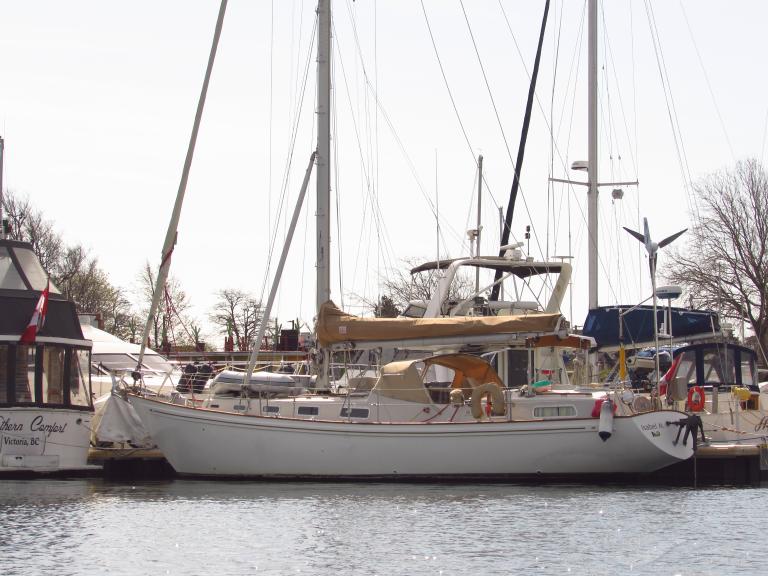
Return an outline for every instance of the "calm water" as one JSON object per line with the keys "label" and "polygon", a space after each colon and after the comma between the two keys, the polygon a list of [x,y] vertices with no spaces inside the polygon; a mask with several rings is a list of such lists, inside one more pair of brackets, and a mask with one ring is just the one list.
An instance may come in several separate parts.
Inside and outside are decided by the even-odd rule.
{"label": "calm water", "polygon": [[263,483],[176,481],[162,483],[118,484],[98,480],[40,481],[0,481],[0,575],[138,574],[205,575],[287,574],[346,575],[628,574],[679,575],[710,574],[768,574],[768,492],[764,489],[671,489],[582,486],[455,485]]}

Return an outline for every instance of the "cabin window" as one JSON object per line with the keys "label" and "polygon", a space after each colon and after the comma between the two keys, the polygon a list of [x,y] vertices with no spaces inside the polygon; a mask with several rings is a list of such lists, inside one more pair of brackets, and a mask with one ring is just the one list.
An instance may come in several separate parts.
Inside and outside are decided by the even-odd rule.
{"label": "cabin window", "polygon": [[4,289],[19,290],[24,290],[27,288],[12,261],[8,249],[5,247],[0,247],[0,288]]}
{"label": "cabin window", "polygon": [[369,414],[369,409],[365,408],[354,408],[342,407],[340,414],[341,417],[358,418],[368,418]]}
{"label": "cabin window", "polygon": [[279,413],[279,406],[275,406],[270,405],[266,406],[262,406],[262,412],[267,413]]}
{"label": "cabin window", "polygon": [[755,385],[758,383],[756,378],[755,369],[756,368],[751,356],[743,351],[740,353],[741,359],[741,386],[750,386]]}
{"label": "cabin window", "polygon": [[12,381],[15,389],[15,402],[20,403],[31,403],[35,401],[34,393],[36,346],[18,345],[16,347],[15,369]]}
{"label": "cabin window", "polygon": [[33,290],[42,291],[49,285],[51,293],[60,294],[59,290],[50,280],[34,252],[29,249],[23,249],[15,248],[14,253],[23,271]]}
{"label": "cabin window", "polygon": [[689,350],[682,352],[682,356],[679,361],[677,369],[675,373],[675,378],[681,378],[686,382],[688,386],[692,386],[696,384],[697,379],[696,372],[696,354],[694,350]]}
{"label": "cabin window", "polygon": [[70,364],[70,401],[71,405],[76,406],[90,407],[91,403],[90,398],[90,379],[89,375],[90,355],[89,350],[77,349],[73,349]]}
{"label": "cabin window", "polygon": [[534,418],[567,417],[576,417],[576,410],[574,406],[570,405],[564,406],[540,406],[534,408]]}
{"label": "cabin window", "polygon": [[717,349],[704,351],[703,357],[704,375],[704,384],[736,384],[735,366],[732,349]]}
{"label": "cabin window", "polygon": [[60,347],[47,346],[41,350],[43,355],[42,374],[42,402],[45,404],[64,404],[64,365],[65,353],[64,349]]}
{"label": "cabin window", "polygon": [[297,412],[300,415],[313,416],[319,414],[319,408],[316,406],[299,406]]}
{"label": "cabin window", "polygon": [[7,345],[0,345],[0,404],[8,403],[8,384],[11,379],[9,377],[9,350]]}

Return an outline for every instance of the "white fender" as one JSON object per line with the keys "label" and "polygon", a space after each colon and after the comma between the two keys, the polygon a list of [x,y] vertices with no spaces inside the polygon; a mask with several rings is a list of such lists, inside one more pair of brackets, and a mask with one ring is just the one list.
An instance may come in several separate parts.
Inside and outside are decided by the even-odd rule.
{"label": "white fender", "polygon": [[607,400],[602,403],[600,410],[598,433],[601,439],[605,442],[612,435],[613,425],[613,401]]}

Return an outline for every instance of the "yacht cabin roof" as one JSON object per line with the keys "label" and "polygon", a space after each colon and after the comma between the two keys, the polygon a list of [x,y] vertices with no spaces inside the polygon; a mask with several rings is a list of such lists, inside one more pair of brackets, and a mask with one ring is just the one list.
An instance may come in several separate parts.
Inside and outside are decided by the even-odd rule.
{"label": "yacht cabin roof", "polygon": [[[36,305],[48,281],[48,276],[29,243],[4,239],[0,239],[0,342],[17,342],[32,317]],[[74,303],[64,298],[57,287],[50,283],[48,309],[44,324],[38,333],[38,342],[54,342],[65,343],[69,341],[77,345],[90,347],[90,342],[85,341],[77,315]]]}

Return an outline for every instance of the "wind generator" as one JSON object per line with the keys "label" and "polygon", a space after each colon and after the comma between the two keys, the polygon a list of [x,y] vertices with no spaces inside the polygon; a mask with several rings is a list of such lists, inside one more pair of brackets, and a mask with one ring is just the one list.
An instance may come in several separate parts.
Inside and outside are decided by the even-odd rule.
{"label": "wind generator", "polygon": [[[649,229],[648,219],[644,217],[644,234],[637,232],[626,227],[622,227],[645,246],[648,255],[653,294],[653,304],[654,336],[656,352],[655,356],[656,380],[654,384],[654,390],[658,393],[658,381],[660,377],[659,351],[658,330],[657,305],[656,269],[658,254],[658,250],[668,245],[688,230],[686,228],[658,242],[652,241]],[[623,372],[624,360],[625,362],[623,345],[620,351],[620,364]]]}

